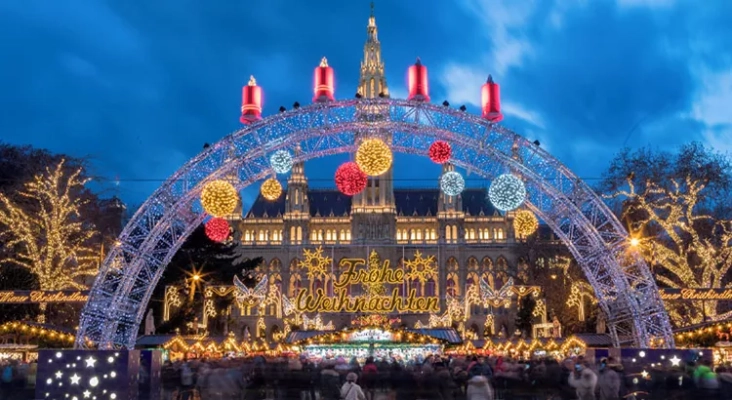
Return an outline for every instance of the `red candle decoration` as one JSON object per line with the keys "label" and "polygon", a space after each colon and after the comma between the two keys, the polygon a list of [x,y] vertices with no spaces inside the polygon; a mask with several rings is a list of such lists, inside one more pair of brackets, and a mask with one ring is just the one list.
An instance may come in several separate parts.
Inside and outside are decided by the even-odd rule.
{"label": "red candle decoration", "polygon": [[247,85],[242,88],[242,101],[240,122],[243,124],[249,124],[257,121],[261,119],[262,105],[262,88],[256,84],[256,81],[252,75]]}
{"label": "red candle decoration", "polygon": [[324,56],[319,66],[315,68],[314,79],[314,95],[313,102],[323,102],[334,101],[334,73],[333,68],[328,66],[327,60]]}
{"label": "red candle decoration", "polygon": [[421,62],[420,58],[417,58],[416,63],[408,68],[408,85],[409,91],[408,100],[430,102],[429,91],[428,74],[427,69]]}
{"label": "red candle decoration", "polygon": [[494,82],[492,76],[489,75],[486,83],[482,86],[481,93],[482,113],[482,117],[490,122],[497,123],[503,119],[500,106],[500,86]]}
{"label": "red candle decoration", "polygon": [[228,221],[222,218],[213,218],[207,222],[204,227],[206,235],[213,241],[218,242],[222,242],[226,241],[229,236],[230,230]]}
{"label": "red candle decoration", "polygon": [[345,195],[352,196],[359,193],[365,189],[367,185],[368,179],[367,175],[361,171],[357,164],[354,162],[347,162],[338,167],[335,173],[335,182],[338,189]]}
{"label": "red candle decoration", "polygon": [[444,141],[438,140],[431,145],[429,149],[429,158],[434,162],[438,164],[443,164],[451,159],[451,147],[448,143]]}

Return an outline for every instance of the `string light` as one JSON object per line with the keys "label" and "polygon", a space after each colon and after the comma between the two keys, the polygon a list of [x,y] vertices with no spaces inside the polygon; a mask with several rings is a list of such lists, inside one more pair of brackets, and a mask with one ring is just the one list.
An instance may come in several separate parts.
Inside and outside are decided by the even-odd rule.
{"label": "string light", "polygon": [[339,191],[346,195],[351,196],[358,194],[366,188],[368,181],[368,177],[359,167],[355,162],[346,162],[338,167],[335,173],[335,184]]}
{"label": "string light", "polygon": [[361,170],[368,176],[378,176],[388,171],[392,164],[393,157],[392,152],[388,145],[380,139],[375,138],[371,138],[363,141],[358,148],[356,155],[356,162]]}
{"label": "string light", "polygon": [[281,195],[283,191],[282,186],[276,178],[269,178],[263,182],[260,191],[263,197],[268,200],[271,201],[277,200]]}
{"label": "string light", "polygon": [[519,207],[524,201],[526,197],[526,191],[524,183],[517,177],[511,174],[504,174],[499,176],[491,183],[488,194],[490,201],[497,210],[504,211],[510,211]]}
{"label": "string light", "polygon": [[461,174],[456,171],[448,171],[441,176],[440,182],[440,186],[443,193],[449,196],[455,196],[459,195],[463,191],[465,187],[465,183],[464,179]]}
{"label": "string light", "polygon": [[289,172],[292,168],[293,164],[293,159],[291,154],[286,150],[278,150],[271,155],[270,160],[270,164],[273,170],[278,174],[285,174]]}
{"label": "string light", "polygon": [[537,231],[539,227],[539,223],[537,218],[534,213],[528,210],[520,210],[515,213],[513,222],[514,230],[515,234],[520,238],[525,238],[531,235]]}
{"label": "string light", "polygon": [[445,141],[440,140],[433,142],[429,149],[428,154],[430,159],[434,162],[438,164],[443,164],[449,161],[451,157],[451,146]]}
{"label": "string light", "polygon": [[[41,290],[48,291],[73,289],[84,290],[88,287],[82,283],[85,277],[94,276],[98,273],[99,251],[90,243],[98,233],[93,225],[80,221],[80,208],[87,202],[71,194],[84,191],[84,186],[89,180],[81,176],[82,172],[81,167],[69,172],[64,169],[65,160],[61,160],[55,167],[48,167],[44,173],[35,175],[19,193],[24,203],[16,203],[0,192],[0,227],[4,228],[2,232],[8,240],[3,244],[7,248],[13,248],[14,252],[5,260],[28,270],[36,276]],[[28,203],[39,212],[27,212]],[[43,309],[46,303],[41,303]]]}
{"label": "string light", "polygon": [[230,227],[228,221],[222,218],[212,218],[206,223],[204,227],[205,233],[210,239],[216,242],[223,242],[227,240],[229,236],[230,231]]}
{"label": "string light", "polygon": [[215,217],[222,217],[233,213],[239,202],[239,196],[236,190],[232,184],[223,180],[214,180],[205,185],[201,193],[201,203],[205,211],[209,214]]}

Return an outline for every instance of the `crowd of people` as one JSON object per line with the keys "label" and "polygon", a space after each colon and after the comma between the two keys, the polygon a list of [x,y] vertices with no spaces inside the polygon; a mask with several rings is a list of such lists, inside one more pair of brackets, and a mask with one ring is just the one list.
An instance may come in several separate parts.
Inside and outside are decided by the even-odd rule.
{"label": "crowd of people", "polygon": [[732,373],[723,367],[713,369],[707,360],[671,368],[655,367],[646,375],[626,373],[621,364],[611,358],[600,360],[595,366],[580,357],[557,361],[549,358],[526,361],[500,357],[457,357],[445,358],[430,356],[424,360],[405,362],[368,359],[363,365],[354,359],[334,358],[314,361],[305,357],[271,358],[260,357],[232,360],[197,360],[165,364],[162,372],[163,400],[230,399],[259,400],[341,400],[420,400],[577,399],[581,400],[658,399],[732,399]]}
{"label": "crowd of people", "polygon": [[37,362],[32,362],[28,363],[17,360],[3,360],[0,364],[0,400],[18,400],[33,399],[36,378]]}

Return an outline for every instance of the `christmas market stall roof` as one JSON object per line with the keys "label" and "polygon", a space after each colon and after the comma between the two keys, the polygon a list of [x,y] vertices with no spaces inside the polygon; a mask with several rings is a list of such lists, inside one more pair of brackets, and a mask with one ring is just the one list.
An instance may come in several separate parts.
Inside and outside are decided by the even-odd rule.
{"label": "christmas market stall roof", "polygon": [[[410,329],[408,328],[401,331],[407,334],[414,334],[419,335],[451,345],[458,345],[464,342],[455,329],[451,328],[440,328]],[[339,334],[342,332],[336,331],[321,331],[311,330],[309,331],[298,331],[290,332],[286,339],[286,343],[291,344],[296,344],[301,343],[324,336]]]}

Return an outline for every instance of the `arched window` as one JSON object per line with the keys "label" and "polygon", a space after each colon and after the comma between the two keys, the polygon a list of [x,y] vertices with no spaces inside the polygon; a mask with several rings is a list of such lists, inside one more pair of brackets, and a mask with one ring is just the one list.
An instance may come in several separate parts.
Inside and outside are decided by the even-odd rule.
{"label": "arched window", "polygon": [[291,226],[290,231],[290,236],[289,240],[292,242],[294,242],[296,239],[296,228],[293,226]]}
{"label": "arched window", "polygon": [[313,242],[317,242],[317,231],[313,230],[311,233],[311,241]]}
{"label": "arched window", "polygon": [[455,225],[453,225],[451,229],[452,229],[452,235],[454,242],[457,242],[458,237],[458,233],[457,226]]}
{"label": "arched window", "polygon": [[417,229],[416,232],[416,240],[421,241],[422,239],[422,231],[419,229]]}
{"label": "arched window", "polygon": [[264,231],[262,230],[260,230],[258,234],[258,241],[263,242],[265,239],[264,235]]}
{"label": "arched window", "polygon": [[435,229],[431,229],[431,240],[436,240],[436,231]]}
{"label": "arched window", "polygon": [[470,239],[473,240],[475,239],[475,231],[472,227],[470,230]]}
{"label": "arched window", "polygon": [[322,230],[318,230],[318,241],[322,242],[323,240],[323,230],[321,229]]}
{"label": "arched window", "polygon": [[427,297],[433,297],[436,295],[435,292],[435,282],[433,278],[429,278],[425,283],[424,292],[424,296]]}
{"label": "arched window", "polygon": [[450,227],[449,225],[445,227],[445,237],[447,242],[451,242],[452,238],[452,232]]}
{"label": "arched window", "polygon": [[504,240],[504,232],[502,228],[499,228],[497,231],[497,235],[496,239],[502,240],[503,238]]}
{"label": "arched window", "polygon": [[347,236],[346,240],[349,241],[351,240],[351,232],[349,228],[347,231],[346,229],[346,236]]}
{"label": "arched window", "polygon": [[249,230],[247,230],[245,231],[244,240],[247,242],[251,241],[251,234]]}
{"label": "arched window", "polygon": [[302,241],[302,234],[303,236],[302,228],[303,227],[299,226],[297,228],[297,241],[300,242]]}
{"label": "arched window", "polygon": [[326,239],[327,241],[331,241],[332,239],[331,230],[329,229],[327,230],[326,231]]}

